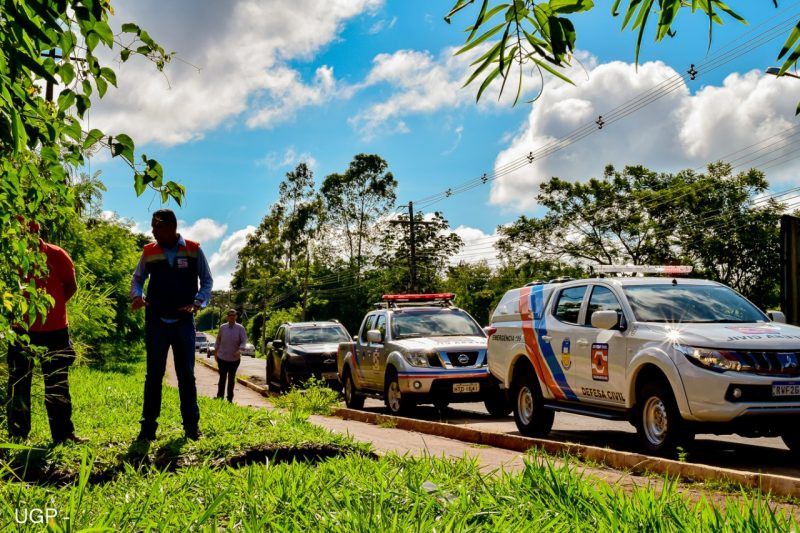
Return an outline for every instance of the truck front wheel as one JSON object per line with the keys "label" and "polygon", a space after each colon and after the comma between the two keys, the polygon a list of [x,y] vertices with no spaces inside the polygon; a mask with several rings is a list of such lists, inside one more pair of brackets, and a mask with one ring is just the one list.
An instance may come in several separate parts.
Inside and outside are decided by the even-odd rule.
{"label": "truck front wheel", "polygon": [[674,452],[676,448],[690,443],[693,437],[681,416],[674,398],[668,386],[662,382],[652,382],[644,385],[639,392],[637,399],[636,418],[636,425],[640,440],[643,446],[648,452],[661,455]]}
{"label": "truck front wheel", "polygon": [[412,402],[402,396],[400,389],[398,377],[396,371],[392,370],[387,374],[385,385],[384,396],[385,403],[392,415],[400,415],[409,409],[414,404]]}
{"label": "truck front wheel", "polygon": [[554,420],[554,411],[545,408],[536,376],[531,372],[524,372],[515,378],[512,388],[513,394],[513,410],[515,422],[519,430],[523,435],[533,437],[545,437],[550,433]]}

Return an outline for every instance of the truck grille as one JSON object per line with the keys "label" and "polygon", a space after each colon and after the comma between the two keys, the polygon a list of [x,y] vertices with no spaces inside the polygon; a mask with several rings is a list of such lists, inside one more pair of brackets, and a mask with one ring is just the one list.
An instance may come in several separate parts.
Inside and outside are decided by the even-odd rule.
{"label": "truck grille", "polygon": [[452,366],[457,367],[468,367],[475,366],[480,352],[474,351],[469,351],[467,352],[448,352],[447,356]]}
{"label": "truck grille", "polygon": [[736,355],[743,366],[743,370],[759,374],[782,376],[800,376],[800,353],[796,352],[762,351],[738,351],[736,352],[728,352]]}

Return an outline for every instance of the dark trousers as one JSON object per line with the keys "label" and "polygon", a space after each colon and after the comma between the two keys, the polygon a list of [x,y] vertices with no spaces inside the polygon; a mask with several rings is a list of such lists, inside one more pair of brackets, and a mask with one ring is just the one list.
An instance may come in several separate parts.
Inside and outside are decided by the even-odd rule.
{"label": "dark trousers", "polygon": [[218,385],[217,398],[223,398],[223,394],[225,391],[227,379],[227,397],[228,401],[232,401],[234,392],[234,388],[236,380],[236,372],[240,364],[240,360],[234,361],[226,361],[221,359],[217,359],[219,374],[219,380]]}
{"label": "dark trousers", "polygon": [[[69,336],[68,329],[49,332],[29,332],[30,345],[44,347],[45,352],[39,356],[45,385],[45,405],[48,416],[52,439],[56,441],[63,440],[74,432],[74,427],[71,419],[72,411],[71,397],[69,392],[68,371],[76,358]],[[7,356],[9,381],[8,385],[9,399],[7,407],[8,432],[13,437],[27,438],[31,427],[31,387],[35,356],[29,347],[18,343],[9,346]]]}
{"label": "dark trousers", "polygon": [[199,411],[194,373],[195,355],[195,330],[192,316],[186,316],[173,323],[166,323],[157,317],[146,317],[145,338],[147,358],[142,417],[140,421],[143,431],[155,433],[158,425],[157,420],[160,414],[162,394],[162,385],[169,349],[172,348],[175,371],[177,376],[183,426],[186,431],[193,431],[197,429],[200,415]]}

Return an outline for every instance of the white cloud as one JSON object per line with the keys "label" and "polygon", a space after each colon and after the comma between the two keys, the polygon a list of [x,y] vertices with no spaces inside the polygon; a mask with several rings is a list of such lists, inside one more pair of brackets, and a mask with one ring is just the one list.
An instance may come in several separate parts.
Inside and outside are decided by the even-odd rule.
{"label": "white cloud", "polygon": [[192,224],[188,225],[182,220],[178,221],[179,233],[184,237],[198,242],[202,244],[217,240],[224,235],[228,228],[228,224],[220,224],[212,219],[208,218],[200,218]]}
{"label": "white cloud", "polygon": [[233,0],[226,2],[196,2],[181,0],[165,3],[154,0],[143,0],[136,2],[125,2],[116,7],[115,23],[135,20],[169,51],[176,51],[179,59],[171,62],[163,74],[157,72],[151,62],[135,57],[117,69],[119,90],[112,90],[91,109],[91,125],[112,133],[123,131],[132,135],[139,144],[153,141],[165,144],[178,144],[201,138],[206,132],[241,116],[250,127],[270,127],[291,117],[299,108],[324,102],[334,94],[336,86],[332,68],[325,66],[319,68],[310,82],[304,81],[300,73],[289,66],[289,61],[310,59],[321,49],[336,39],[345,21],[366,12],[376,12],[384,0],[275,0],[268,2]]}
{"label": "white cloud", "polygon": [[[787,78],[779,79],[753,71],[745,74],[730,74],[720,86],[705,86],[692,95],[683,82],[673,91],[615,123],[607,123],[602,130],[591,129],[587,137],[505,175],[493,182],[490,203],[513,209],[532,209],[541,183],[554,176],[573,181],[601,176],[607,163],[620,168],[630,164],[642,164],[654,170],[672,172],[687,168],[701,168],[740,149],[761,141],[770,144],[766,140],[798,122],[794,117],[794,108],[800,97],[800,83]],[[549,80],[540,99],[535,102],[524,127],[495,160],[495,171],[537,149],[562,139],[611,110],[626,103],[678,73],[660,61],[641,64],[637,72],[632,64],[614,62],[598,65],[589,57],[588,79],[576,72],[572,76],[575,86]],[[766,170],[772,184],[796,175],[800,167],[795,163]],[[744,152],[725,159],[742,166],[739,170],[761,165],[768,167],[776,162],[766,162],[782,153],[773,153],[760,159],[746,158],[735,161]],[[783,141],[789,151],[793,143]]]}
{"label": "white cloud", "polygon": [[247,238],[257,229],[251,225],[248,226],[233,233],[225,238],[220,245],[218,251],[212,254],[209,260],[209,264],[214,282],[214,290],[226,290],[230,288],[230,284],[236,265],[239,251],[247,244]]}
{"label": "white cloud", "polygon": [[308,152],[297,153],[294,147],[290,146],[281,154],[275,151],[271,151],[263,158],[256,161],[256,165],[261,166],[265,166],[271,169],[276,169],[290,167],[294,167],[301,162],[306,163],[307,166],[313,170],[317,165],[317,160]]}
{"label": "white cloud", "polygon": [[[436,57],[426,51],[402,50],[389,54],[384,52],[373,59],[373,66],[363,83],[349,87],[347,91],[353,92],[377,85],[390,85],[394,91],[388,98],[367,107],[348,120],[351,126],[357,129],[366,140],[378,134],[409,131],[407,127],[398,130],[397,123],[404,124],[400,118],[408,115],[433,113],[445,108],[455,108],[475,104],[476,85],[463,86],[471,71],[470,63],[483,52],[484,48],[480,47],[462,55],[454,55],[457,48],[450,47],[445,49]],[[498,108],[510,108],[515,92],[508,89],[499,99],[499,87],[495,84],[487,89],[478,104],[479,109]],[[532,77],[524,83],[524,94],[530,93]]]}
{"label": "white cloud", "polygon": [[452,231],[461,237],[465,245],[459,253],[451,258],[451,264],[458,264],[459,262],[474,263],[485,261],[491,266],[496,265],[498,253],[494,245],[499,238],[496,232],[490,235],[485,233],[479,229],[461,225]]}
{"label": "white cloud", "polygon": [[459,126],[455,128],[454,132],[456,136],[456,139],[452,147],[445,151],[440,154],[442,155],[448,155],[455,151],[459,145],[461,141],[463,132],[463,125],[459,125]]}
{"label": "white cloud", "polygon": [[392,29],[395,25],[397,21],[397,16],[393,16],[391,20],[383,19],[377,21],[368,29],[367,33],[372,35],[377,34],[387,29]]}

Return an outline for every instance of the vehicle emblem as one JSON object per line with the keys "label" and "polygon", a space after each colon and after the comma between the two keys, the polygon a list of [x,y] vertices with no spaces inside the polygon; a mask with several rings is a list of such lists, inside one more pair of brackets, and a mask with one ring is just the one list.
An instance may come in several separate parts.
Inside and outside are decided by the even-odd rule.
{"label": "vehicle emblem", "polygon": [[798,368],[798,361],[796,353],[778,353],[777,355],[779,359],[782,370],[794,369]]}
{"label": "vehicle emblem", "polygon": [[465,365],[469,362],[469,356],[466,354],[460,354],[457,359],[460,364]]}

